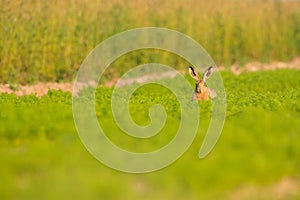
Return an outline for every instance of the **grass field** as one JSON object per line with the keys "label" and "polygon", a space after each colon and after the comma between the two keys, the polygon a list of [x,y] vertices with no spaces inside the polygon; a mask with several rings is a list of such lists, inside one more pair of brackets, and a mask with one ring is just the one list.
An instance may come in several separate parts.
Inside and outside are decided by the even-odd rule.
{"label": "grass field", "polygon": [[[277,0],[218,0],[212,1],[198,0],[180,1],[182,0],[164,1],[151,0],[145,1],[140,0],[128,1],[114,0],[110,1],[98,0],[89,0],[39,1],[33,0],[25,1],[21,0],[7,1],[2,0],[0,8],[0,83],[32,83],[40,81],[72,81],[76,72],[83,60],[96,45],[115,34],[129,29],[143,27],[161,27],[173,29],[188,35],[201,44],[209,53],[218,65],[230,65],[236,63],[243,64],[250,61],[270,62],[275,60],[288,61],[300,54],[300,2],[296,0],[285,1]],[[140,52],[130,56],[126,61],[127,65],[132,66],[150,62],[146,52]],[[171,59],[167,56],[161,56],[160,61],[171,66],[175,66],[179,63],[178,59]]]}
{"label": "grass field", "polygon": [[[227,95],[227,115],[225,125],[219,141],[209,156],[202,160],[198,160],[198,153],[210,118],[210,102],[201,102],[201,115],[200,128],[193,144],[183,156],[169,167],[153,173],[137,175],[131,174],[126,174],[113,170],[96,161],[86,150],[80,141],[74,126],[72,111],[72,98],[71,94],[58,91],[51,91],[44,97],[27,96],[17,97],[11,94],[0,94],[0,199],[138,199],[281,199],[300,199],[300,173],[299,169],[300,163],[300,101],[300,72],[293,70],[276,70],[278,71],[258,72],[236,76],[226,72],[222,73]],[[131,113],[138,124],[148,124],[147,112],[152,103],[163,102],[168,114],[167,129],[163,129],[158,138],[147,142],[123,137],[113,121],[109,105],[112,89],[103,87],[99,88],[96,95],[96,110],[100,123],[113,142],[125,148],[136,151],[154,149],[164,144],[172,138],[179,122],[178,116],[179,112],[175,96],[168,92],[164,92],[160,86],[150,85],[140,88],[132,98]],[[193,85],[193,79],[187,78]],[[148,97],[150,90],[152,99]]]}
{"label": "grass field", "polygon": [[[231,65],[240,66],[252,62],[268,63],[275,61],[289,61],[300,55],[300,0],[216,0],[212,1],[198,0],[181,1],[135,0],[130,1],[116,0],[64,0],[60,1],[20,0],[0,0],[0,83],[12,92],[19,89],[19,85],[29,85],[39,82],[73,82],[76,74],[86,56],[100,43],[111,36],[126,30],[143,27],[161,27],[176,30],[191,37],[204,47],[218,66],[226,66],[221,73],[226,90],[227,102],[226,120],[221,136],[212,152],[200,161],[198,157],[199,151],[209,125],[211,114],[211,101],[199,102],[200,110],[200,123],[196,138],[191,146],[180,159],[164,169],[152,173],[142,174],[126,174],[109,168],[99,162],[89,153],[81,142],[74,123],[72,109],[72,95],[66,92],[50,90],[45,96],[26,95],[18,97],[13,94],[0,93],[0,199],[173,199],[300,199],[300,70],[285,69],[250,73],[245,72],[235,76],[227,70]],[[152,84],[139,88],[131,97],[129,107],[133,120],[139,125],[147,125],[150,121],[148,113],[150,107],[158,103],[163,105],[167,114],[166,124],[159,134],[149,139],[136,139],[125,135],[115,123],[110,104],[113,88],[101,86],[97,89],[95,107],[97,117],[101,126],[111,141],[120,147],[134,152],[145,152],[157,149],[167,144],[175,135],[180,123],[180,106],[175,95],[162,86]],[[155,62],[170,66],[181,72],[185,71],[190,62],[179,56],[157,49],[142,49],[123,55],[112,63],[101,79],[100,84],[114,81],[134,66]],[[187,80],[194,86],[194,80],[187,75]]]}

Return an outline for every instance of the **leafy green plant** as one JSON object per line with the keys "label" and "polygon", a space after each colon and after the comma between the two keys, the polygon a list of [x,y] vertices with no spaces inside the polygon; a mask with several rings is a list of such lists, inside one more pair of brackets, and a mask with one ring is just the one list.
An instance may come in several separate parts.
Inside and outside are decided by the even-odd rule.
{"label": "leafy green plant", "polygon": [[[169,167],[153,173],[140,175],[123,174],[106,167],[94,159],[85,149],[76,132],[72,114],[72,97],[70,93],[59,91],[50,91],[44,96],[40,98],[33,95],[18,97],[12,94],[0,94],[0,199],[33,199],[42,196],[46,199],[97,199],[101,198],[110,199],[132,199],[136,198],[151,199],[179,199],[186,198],[193,199],[206,198],[233,199],[238,195],[242,198],[264,198],[275,199],[278,192],[276,188],[285,180],[296,184],[300,177],[299,167],[300,163],[299,126],[300,104],[299,100],[300,92],[299,71],[287,70],[272,71],[252,73],[236,76],[226,72],[222,73],[227,95],[227,110],[226,119],[221,137],[211,153],[204,160],[199,160],[197,156],[210,121],[210,102],[200,102],[201,112],[199,130],[193,143],[186,153],[177,161]],[[152,84],[140,88],[132,95],[129,105],[132,118],[137,124],[144,125],[149,124],[148,110],[153,104],[162,103],[168,115],[167,122],[161,133],[147,141],[135,139],[125,135],[116,125],[111,112],[110,101],[113,89],[102,87],[97,89],[95,107],[99,122],[108,137],[118,146],[131,151],[142,152],[152,151],[165,145],[174,137],[180,120],[179,116],[180,112],[178,103],[175,96],[165,88]],[[300,197],[298,192],[290,194],[288,190],[283,194],[283,198],[296,199]],[[249,189],[253,192],[244,194],[238,192]],[[193,80],[187,75],[188,80],[193,84]]]}

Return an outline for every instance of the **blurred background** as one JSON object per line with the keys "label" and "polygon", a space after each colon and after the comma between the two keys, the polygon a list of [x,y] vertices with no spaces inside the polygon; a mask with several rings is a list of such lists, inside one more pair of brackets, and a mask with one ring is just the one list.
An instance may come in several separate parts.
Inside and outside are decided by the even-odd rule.
{"label": "blurred background", "polygon": [[[38,1],[34,0],[24,1],[18,0],[14,1],[2,0],[0,8],[1,29],[0,36],[0,82],[18,82],[23,84],[41,81],[70,81],[74,79],[75,74],[83,60],[94,47],[104,40],[115,34],[129,29],[143,27],[162,27],[176,30],[190,36],[202,45],[212,57],[218,66],[229,66],[235,64],[243,65],[248,62],[253,61],[269,62],[274,61],[289,61],[296,57],[300,54],[300,22],[299,1],[295,0],[217,0],[213,1],[191,0],[184,2],[177,0],[173,1],[141,0],[128,1],[116,0],[109,1],[99,0],[88,0]],[[139,64],[148,63],[149,59],[155,60],[155,56],[149,57],[146,52],[139,52],[120,62],[125,63],[121,68],[126,68],[126,63],[132,66]],[[176,59],[168,59],[168,55],[158,52],[161,62],[180,68],[180,62]]]}

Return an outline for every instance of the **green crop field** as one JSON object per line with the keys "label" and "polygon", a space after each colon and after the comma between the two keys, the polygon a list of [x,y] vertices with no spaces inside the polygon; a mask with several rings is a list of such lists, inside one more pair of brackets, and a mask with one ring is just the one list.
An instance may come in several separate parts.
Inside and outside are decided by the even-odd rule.
{"label": "green crop field", "polygon": [[[227,95],[227,111],[225,124],[221,137],[212,152],[205,158],[200,160],[198,156],[199,150],[210,119],[210,102],[200,102],[201,114],[200,127],[194,142],[185,154],[178,160],[166,168],[156,172],[138,175],[122,173],[109,168],[100,163],[89,154],[81,142],[75,128],[72,113],[72,94],[59,91],[51,91],[40,99],[33,95],[18,97],[12,94],[0,94],[0,101],[0,199],[138,199],[300,199],[299,187],[300,175],[300,101],[300,71],[292,70],[279,70],[274,71],[252,73],[236,76],[226,72],[222,73]],[[138,124],[145,125],[149,123],[148,114],[149,107],[155,103],[162,103],[168,115],[166,126],[159,135],[159,139],[155,138],[145,141],[122,136],[121,132],[117,129],[110,110],[110,100],[112,89],[101,87],[96,91],[96,111],[100,123],[112,141],[122,147],[133,151],[152,150],[163,145],[173,137],[178,126],[179,120],[179,106],[174,95],[158,85],[149,84],[142,87],[135,92],[130,102],[131,113],[134,119]],[[190,77],[186,77],[192,85],[193,81]],[[149,99],[149,90],[152,95]]]}
{"label": "green crop field", "polygon": [[[300,1],[296,0],[171,0],[132,0],[128,1],[120,0],[48,0],[0,0],[0,199],[79,199],[230,199],[300,199],[300,72],[298,58],[300,54]],[[95,159],[84,146],[77,131],[72,110],[72,93],[50,90],[45,96],[39,97],[32,95],[17,96],[2,91],[15,92],[22,87],[41,82],[69,83],[74,82],[76,74],[87,55],[100,43],[120,32],[141,27],[157,27],[171,29],[185,34],[201,44],[218,66],[225,86],[227,107],[225,124],[218,142],[209,155],[203,159],[198,158],[199,151],[210,123],[212,102],[208,101],[198,102],[200,109],[200,120],[196,138],[183,156],[166,168],[151,173],[141,174],[122,173],[106,166]],[[177,55],[158,49],[142,49],[125,54],[114,60],[103,74],[95,94],[95,110],[100,125],[109,139],[119,147],[132,152],[147,152],[156,150],[164,146],[174,138],[181,122],[180,104],[173,92],[158,84],[148,84],[137,89],[130,98],[129,109],[133,120],[137,125],[144,126],[150,124],[149,109],[156,104],[162,104],[167,114],[166,122],[159,134],[147,139],[137,139],[124,134],[117,125],[111,109],[111,99],[114,88],[106,87],[107,83],[112,83],[134,66],[150,63],[159,63],[170,66],[185,75],[190,62]],[[247,64],[255,62],[268,64],[278,60],[286,63],[292,60],[294,69],[283,69],[272,71],[245,72],[236,76],[229,72],[232,65],[247,68]],[[162,80],[180,86],[177,77]],[[186,80],[194,87],[194,80],[186,74]],[[88,89],[81,91],[90,94]]]}

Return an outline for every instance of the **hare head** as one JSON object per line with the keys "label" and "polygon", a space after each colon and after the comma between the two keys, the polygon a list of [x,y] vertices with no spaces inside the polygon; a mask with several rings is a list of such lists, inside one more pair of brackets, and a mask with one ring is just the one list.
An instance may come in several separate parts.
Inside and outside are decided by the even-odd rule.
{"label": "hare head", "polygon": [[206,81],[212,73],[213,68],[211,65],[203,74],[202,79],[199,78],[198,74],[194,69],[194,68],[190,66],[189,69],[189,74],[190,74],[192,78],[194,78],[196,82],[196,87],[193,96],[193,100],[197,100],[199,101],[204,100],[208,100],[216,97],[217,96],[215,92],[216,91],[214,91],[206,86],[205,85]]}

